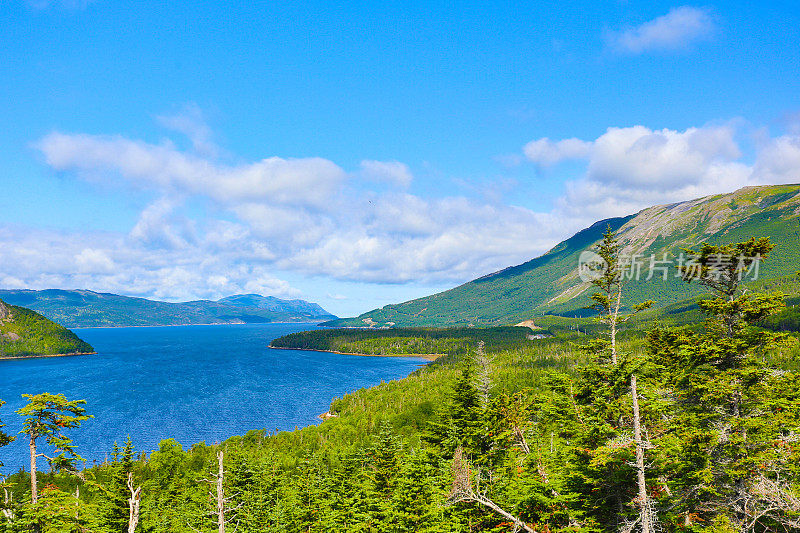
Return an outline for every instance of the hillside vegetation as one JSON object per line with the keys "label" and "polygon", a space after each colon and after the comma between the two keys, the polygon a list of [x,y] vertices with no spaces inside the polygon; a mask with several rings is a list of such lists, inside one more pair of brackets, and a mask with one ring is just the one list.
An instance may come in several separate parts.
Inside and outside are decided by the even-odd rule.
{"label": "hillside vegetation", "polygon": [[[791,533],[800,530],[800,344],[797,337],[763,329],[764,321],[786,312],[775,286],[787,287],[796,282],[787,278],[746,291],[731,269],[722,284],[706,273],[707,294],[694,302],[703,318],[673,328],[639,314],[613,344],[606,325],[583,318],[545,317],[539,325],[556,336],[530,339],[528,328],[491,328],[316,331],[275,340],[278,345],[297,347],[348,346],[361,350],[422,342],[447,354],[403,379],[363,389],[331,401],[327,420],[317,426],[274,434],[259,430],[215,444],[199,443],[187,449],[169,438],[151,453],[135,454],[133,443],[111,452],[112,461],[74,476],[65,457],[60,472],[39,474],[40,496],[31,503],[30,476],[23,472],[10,476],[6,488],[16,496],[2,505],[8,519],[0,524],[0,531],[126,531],[130,492],[140,495],[138,532],[179,533],[223,531],[254,532],[548,532]],[[736,246],[770,252],[770,242],[753,240]],[[75,403],[71,427],[77,432],[83,408]],[[676,314],[688,319],[695,311],[686,302]],[[68,439],[58,437],[60,446],[71,450]],[[68,405],[66,399],[56,397],[54,405]]]}
{"label": "hillside vegetation", "polygon": [[165,302],[83,290],[68,290],[50,289],[41,291],[25,290],[0,290],[0,297],[9,303],[30,308],[67,327],[161,326],[172,325],[283,322],[311,322],[328,320],[335,317],[317,305],[300,300],[284,300],[252,294],[233,296],[216,301],[202,300],[178,303]]}
{"label": "hillside vegetation", "polygon": [[7,305],[0,301],[0,357],[11,357],[79,353],[91,353],[95,350],[71,331],[33,311],[19,306]]}
{"label": "hillside vegetation", "polygon": [[282,348],[316,350],[373,355],[445,354],[463,356],[476,349],[480,341],[493,350],[503,348],[522,347],[529,341],[528,336],[532,333],[530,329],[522,327],[498,327],[492,328],[414,328],[377,330],[355,329],[317,330],[293,333],[273,340],[269,346],[276,348]]}
{"label": "hillside vegetation", "polygon": [[586,314],[586,297],[591,284],[580,279],[578,269],[580,254],[598,241],[607,227],[617,230],[624,254],[630,257],[637,256],[643,274],[640,280],[632,280],[625,289],[633,301],[654,300],[658,306],[666,306],[700,294],[700,288],[685,283],[670,273],[664,281],[661,270],[654,270],[652,279],[645,279],[649,273],[650,259],[676,261],[681,257],[683,248],[694,247],[704,242],[715,243],[739,241],[754,237],[769,237],[780,245],[759,272],[760,279],[770,279],[794,274],[800,260],[800,185],[776,186],[748,187],[732,193],[648,208],[632,216],[601,221],[561,243],[539,258],[477,279],[442,293],[374,310],[354,318],[334,320],[325,324],[332,327],[369,325],[406,327],[467,325],[484,326],[512,324],[546,314],[577,316]]}

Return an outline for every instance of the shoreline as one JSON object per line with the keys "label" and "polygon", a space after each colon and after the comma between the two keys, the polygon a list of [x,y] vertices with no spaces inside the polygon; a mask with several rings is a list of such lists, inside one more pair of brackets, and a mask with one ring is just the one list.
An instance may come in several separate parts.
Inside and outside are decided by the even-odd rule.
{"label": "shoreline", "polygon": [[280,347],[269,345],[268,348],[272,349],[289,350],[310,351],[315,352],[339,354],[340,355],[351,355],[365,357],[401,357],[410,358],[412,357],[425,359],[429,361],[434,361],[439,358],[444,356],[447,354],[370,354],[358,353],[344,352],[332,350],[313,349],[305,348],[296,348]]}
{"label": "shoreline", "polygon": [[63,357],[73,356],[90,355],[95,355],[99,352],[78,352],[55,354],[32,355],[14,356],[0,356],[0,360],[14,360],[29,359],[40,358]]}

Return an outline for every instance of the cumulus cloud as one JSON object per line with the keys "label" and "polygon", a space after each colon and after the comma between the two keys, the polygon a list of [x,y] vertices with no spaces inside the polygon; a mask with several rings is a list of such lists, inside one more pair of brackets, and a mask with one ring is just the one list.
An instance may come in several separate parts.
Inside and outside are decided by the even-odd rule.
{"label": "cumulus cloud", "polygon": [[327,293],[326,297],[329,299],[336,300],[347,300],[348,298],[347,296],[340,294],[335,294]]}
{"label": "cumulus cloud", "polygon": [[612,128],[593,142],[592,156],[589,163],[589,178],[602,183],[617,184],[632,188],[644,188],[648,190],[670,190],[703,181],[714,167],[735,160],[741,156],[738,146],[734,139],[734,129],[726,126],[718,127],[690,128],[682,132],[667,129],[651,130],[642,126],[625,128]]}
{"label": "cumulus cloud", "polygon": [[569,159],[582,159],[588,157],[591,151],[592,143],[586,142],[576,138],[562,140],[555,142],[547,138],[543,138],[531,141],[524,146],[523,151],[526,157],[531,161],[543,166],[550,166]]}
{"label": "cumulus cloud", "polygon": [[287,282],[275,276],[270,266],[250,259],[247,251],[232,253],[210,254],[200,245],[167,252],[129,245],[127,235],[101,232],[68,232],[28,228],[24,230],[0,225],[0,246],[15,262],[4,262],[0,268],[0,287],[5,288],[81,288],[175,301],[202,298],[216,299],[236,293],[255,292],[285,297],[298,297],[302,293]]}
{"label": "cumulus cloud", "polygon": [[397,161],[386,161],[364,160],[360,164],[362,175],[365,177],[379,182],[383,182],[403,187],[407,187],[411,184],[413,177],[407,165]]}
{"label": "cumulus cloud", "polygon": [[670,10],[667,14],[646,22],[638,26],[621,31],[609,33],[607,37],[607,43],[615,51],[628,54],[638,54],[652,51],[667,50],[677,50],[687,48],[699,40],[706,39],[712,35],[716,27],[714,20],[708,10],[690,6],[682,6]]}
{"label": "cumulus cloud", "polygon": [[114,262],[105,251],[91,248],[85,248],[80,253],[75,256],[75,262],[78,272],[86,274],[105,274],[113,272],[115,268]]}
{"label": "cumulus cloud", "polygon": [[[584,219],[586,223],[611,216],[628,215],[651,205],[680,201],[722,192],[729,192],[744,186],[774,183],[800,182],[800,137],[791,134],[769,139],[756,149],[758,154],[752,163],[745,162],[737,137],[737,127],[732,123],[689,128],[682,131],[667,129],[655,130],[642,126],[610,128],[594,141],[582,141],[588,153],[585,172],[580,176],[567,182],[564,195],[557,201],[556,211],[567,217]],[[558,146],[558,142],[547,140],[548,145]]]}
{"label": "cumulus cloud", "polygon": [[[560,240],[602,218],[631,214],[650,205],[684,200],[754,184],[800,182],[800,136],[790,131],[781,137],[764,137],[755,147],[743,149],[740,125],[729,123],[674,130],[636,126],[611,128],[594,140],[537,138],[523,147],[525,158],[545,168],[568,159],[584,161],[584,170],[568,182],[552,209],[538,212],[484,195],[426,198],[402,190],[412,179],[409,169],[400,162],[362,161],[356,170],[346,170],[323,158],[287,159],[275,157],[229,166],[193,147],[183,150],[168,140],[158,144],[117,136],[51,133],[36,143],[49,166],[61,172],[111,184],[131,183],[151,197],[128,232],[62,232],[0,227],[0,249],[15,260],[0,264],[0,282],[9,287],[82,287],[164,299],[215,298],[239,292],[253,292],[287,297],[300,296],[299,291],[276,273],[358,282],[387,283],[455,284],[536,257]],[[750,162],[742,154],[756,153]]]}
{"label": "cumulus cloud", "polygon": [[151,144],[118,136],[102,136],[53,132],[44,137],[35,145],[43,154],[47,163],[56,170],[78,172],[92,177],[109,173],[117,174],[142,187],[158,187],[167,191],[206,196],[216,201],[227,203],[257,199],[295,205],[324,206],[345,176],[344,171],[332,162],[322,158],[285,159],[277,157],[270,157],[254,163],[236,166],[224,166],[206,158],[182,152],[169,143]]}
{"label": "cumulus cloud", "polygon": [[[554,243],[555,227],[550,216],[502,204],[498,199],[473,200],[463,197],[425,198],[402,191],[414,180],[409,167],[398,161],[363,160],[355,171],[346,171],[326,158],[287,159],[275,157],[233,165],[222,164],[205,144],[211,137],[198,110],[190,109],[179,116],[159,117],[159,123],[188,137],[192,146],[184,151],[169,139],[156,144],[126,137],[51,132],[35,144],[51,169],[108,186],[134,186],[152,197],[129,232],[98,237],[80,233],[64,234],[40,233],[41,247],[26,240],[19,248],[29,250],[31,258],[27,269],[0,269],[0,275],[24,279],[29,286],[82,286],[175,300],[186,296],[207,297],[244,291],[286,295],[295,289],[270,273],[276,271],[350,281],[384,283],[420,282],[450,284],[490,272],[543,252]],[[45,257],[49,242],[69,243],[62,252],[52,253],[53,264]],[[87,250],[80,259],[70,255],[71,271],[60,258],[70,250]]]}
{"label": "cumulus cloud", "polygon": [[207,123],[203,112],[201,108],[195,104],[191,103],[186,105],[179,113],[168,115],[161,115],[156,117],[159,123],[163,126],[169,129],[183,134],[191,141],[193,148],[198,154],[208,157],[216,157],[220,154],[220,149],[213,140],[213,131]]}
{"label": "cumulus cloud", "polygon": [[183,217],[173,215],[177,203],[167,198],[160,198],[146,207],[140,214],[138,221],[129,233],[130,239],[139,244],[159,248],[184,248],[196,240],[193,222]]}
{"label": "cumulus cloud", "polygon": [[777,183],[800,183],[800,134],[794,135],[785,135],[768,141],[759,152],[754,169],[754,177],[762,184]]}

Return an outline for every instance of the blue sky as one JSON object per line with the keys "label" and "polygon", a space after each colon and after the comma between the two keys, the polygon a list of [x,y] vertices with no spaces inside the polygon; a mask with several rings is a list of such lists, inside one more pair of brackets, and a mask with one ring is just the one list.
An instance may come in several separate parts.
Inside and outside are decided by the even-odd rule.
{"label": "blue sky", "polygon": [[763,183],[800,182],[800,9],[795,2],[717,2],[698,4],[636,1],[552,3],[349,2],[335,7],[321,2],[126,2],[106,0],[13,0],[0,4],[0,185],[0,287],[83,288],[171,300],[220,297],[240,291],[310,299],[343,316],[440,290],[534,256],[597,219],[631,213],[647,206]]}

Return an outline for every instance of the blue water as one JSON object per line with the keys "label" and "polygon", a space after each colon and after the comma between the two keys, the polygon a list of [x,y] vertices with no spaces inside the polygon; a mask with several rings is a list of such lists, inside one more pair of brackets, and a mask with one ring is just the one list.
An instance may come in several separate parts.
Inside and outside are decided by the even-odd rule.
{"label": "blue water", "polygon": [[[317,415],[326,411],[332,398],[360,388],[404,377],[426,361],[415,358],[360,357],[307,351],[267,349],[271,339],[293,332],[310,329],[308,325],[288,324],[121,328],[91,328],[75,330],[79,336],[94,346],[96,355],[0,361],[0,398],[7,402],[0,410],[0,419],[7,424],[6,431],[15,435],[21,428],[23,419],[13,411],[25,405],[21,393],[63,393],[70,399],[85,399],[87,412],[95,417],[69,432],[77,446],[77,451],[91,463],[108,457],[114,441],[122,444],[129,434],[138,451],[151,451],[162,439],[173,437],[185,447],[201,441],[211,444],[252,429],[287,430],[318,423]],[[29,462],[26,441],[20,437],[13,443],[0,449],[0,459],[4,464],[3,473],[10,474]]]}

